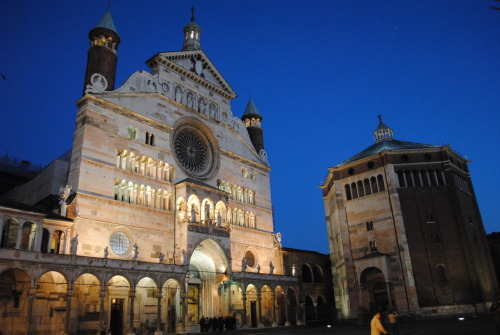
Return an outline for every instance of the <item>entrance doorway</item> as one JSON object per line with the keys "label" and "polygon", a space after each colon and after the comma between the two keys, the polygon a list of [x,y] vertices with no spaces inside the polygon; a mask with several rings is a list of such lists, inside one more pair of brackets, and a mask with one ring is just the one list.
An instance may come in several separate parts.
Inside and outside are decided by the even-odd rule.
{"label": "entrance doorway", "polygon": [[110,325],[110,329],[112,334],[123,334],[123,313],[124,299],[117,299],[113,298],[111,302]]}
{"label": "entrance doorway", "polygon": [[252,328],[256,328],[257,326],[257,314],[256,301],[250,301],[251,321],[251,326]]}

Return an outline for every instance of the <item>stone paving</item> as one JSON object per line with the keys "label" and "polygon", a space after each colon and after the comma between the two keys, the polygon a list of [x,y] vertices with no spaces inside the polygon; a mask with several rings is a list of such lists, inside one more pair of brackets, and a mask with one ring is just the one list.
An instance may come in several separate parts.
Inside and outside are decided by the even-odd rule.
{"label": "stone paving", "polygon": [[[478,317],[469,317],[460,322],[457,318],[449,319],[443,319],[403,322],[399,324],[399,335],[496,335],[500,334],[495,329],[493,316],[482,316]],[[260,335],[275,334],[320,335],[370,335],[369,325],[357,326],[359,325],[334,325],[329,328],[325,326],[310,327],[306,326],[278,327],[274,328],[246,329],[230,332],[211,332],[206,334],[230,335],[234,334],[243,335],[251,335],[256,334]]]}

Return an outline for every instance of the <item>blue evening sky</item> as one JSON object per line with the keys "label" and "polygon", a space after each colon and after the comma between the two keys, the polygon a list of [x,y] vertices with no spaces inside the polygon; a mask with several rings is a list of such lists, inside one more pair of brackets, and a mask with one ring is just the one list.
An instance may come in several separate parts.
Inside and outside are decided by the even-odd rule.
{"label": "blue evening sky", "polygon": [[[377,115],[382,113],[384,122],[393,128],[396,139],[437,145],[450,144],[455,151],[471,159],[470,169],[486,231],[500,231],[499,199],[500,79],[500,12],[489,8],[499,4],[493,0],[432,0],[404,1],[398,0],[236,1],[112,0],[111,13],[122,42],[118,51],[117,88],[134,72],[147,69],[145,61],[158,52],[181,50],[183,38],[182,28],[189,22],[193,3],[196,8],[196,21],[202,28],[202,48],[238,95],[232,103],[232,114],[241,117],[250,95],[263,116],[264,141],[272,169],[272,192],[276,230],[282,233],[284,246],[328,252],[322,196],[318,188],[330,167],[352,156],[373,143],[372,132],[378,125]],[[0,154],[27,160],[45,165],[71,147],[75,121],[76,101],[81,97],[88,45],[88,33],[107,11],[107,0],[25,0],[1,0],[0,5],[0,74],[0,108],[2,136]]]}

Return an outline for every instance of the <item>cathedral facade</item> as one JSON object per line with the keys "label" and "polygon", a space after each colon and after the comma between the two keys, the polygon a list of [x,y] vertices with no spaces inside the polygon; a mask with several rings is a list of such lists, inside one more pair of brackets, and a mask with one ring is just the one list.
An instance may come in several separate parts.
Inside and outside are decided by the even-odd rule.
{"label": "cathedral facade", "polygon": [[[114,334],[153,334],[194,331],[200,317],[236,316],[241,327],[256,327],[301,324],[303,318],[297,277],[284,271],[280,234],[274,231],[270,185],[270,168],[264,146],[261,114],[251,99],[241,119],[232,115],[230,102],[237,96],[201,48],[201,29],[193,18],[184,28],[184,45],[181,51],[156,54],[147,61],[150,70],[133,73],[121,87],[114,88],[119,37],[109,11],[89,34],[90,42],[83,97],[77,102],[76,127],[70,159],[55,162],[30,183],[8,192],[12,199],[35,205],[49,195],[59,191],[59,213],[48,214],[16,204],[1,204],[0,293],[7,315],[0,319],[0,331],[10,334],[94,333],[103,327],[111,329]],[[62,185],[60,176],[68,176]]]}
{"label": "cathedral facade", "polygon": [[448,146],[438,146],[395,140],[391,128],[384,124],[380,116],[380,123],[374,134],[376,143],[342,163],[329,169],[328,176],[321,186],[327,223],[336,305],[339,318],[346,320],[361,320],[378,311],[397,309],[400,316],[429,317],[462,314],[473,314],[485,311],[486,303],[498,298],[499,290],[488,249],[486,237],[467,165],[469,161],[457,154]]}

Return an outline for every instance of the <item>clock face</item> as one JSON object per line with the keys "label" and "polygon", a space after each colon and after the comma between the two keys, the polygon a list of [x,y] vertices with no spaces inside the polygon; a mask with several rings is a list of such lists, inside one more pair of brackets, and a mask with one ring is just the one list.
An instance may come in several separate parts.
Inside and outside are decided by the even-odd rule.
{"label": "clock face", "polygon": [[210,177],[217,167],[216,160],[216,147],[213,140],[211,140],[211,136],[201,131],[200,127],[192,124],[184,124],[177,128],[173,135],[173,149],[176,158],[183,170],[192,177],[200,179],[205,179]]}

